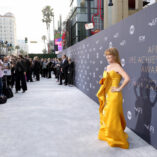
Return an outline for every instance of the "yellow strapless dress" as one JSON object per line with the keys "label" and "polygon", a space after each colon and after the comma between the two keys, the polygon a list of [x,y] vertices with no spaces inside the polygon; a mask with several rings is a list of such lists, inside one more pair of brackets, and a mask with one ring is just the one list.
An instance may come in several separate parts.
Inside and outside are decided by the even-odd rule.
{"label": "yellow strapless dress", "polygon": [[124,117],[122,105],[123,100],[122,93],[120,92],[111,92],[111,88],[114,87],[118,87],[121,79],[121,75],[116,72],[112,70],[108,72],[104,70],[103,77],[100,81],[101,86],[97,94],[97,96],[99,100],[100,105],[99,109],[100,119],[100,129],[98,135],[98,139],[106,141],[112,147],[118,147],[122,148],[127,149],[129,148],[129,144],[127,140],[128,139],[128,135],[124,132],[126,126],[126,122]]}

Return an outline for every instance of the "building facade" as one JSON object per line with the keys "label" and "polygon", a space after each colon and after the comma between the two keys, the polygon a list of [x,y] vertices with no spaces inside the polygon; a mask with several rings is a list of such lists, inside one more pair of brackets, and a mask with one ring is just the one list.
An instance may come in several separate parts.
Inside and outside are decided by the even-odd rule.
{"label": "building facade", "polygon": [[11,13],[6,13],[6,14],[2,16],[1,14],[0,17],[0,40],[4,42],[6,42],[7,40],[8,43],[13,45],[14,47],[16,44],[16,21],[14,15]]}
{"label": "building facade", "polygon": [[[88,37],[88,32],[85,28],[85,24],[89,23],[88,16],[88,4],[86,0],[71,0],[70,3],[71,9],[68,17],[65,23],[64,24],[64,28],[63,28],[66,32],[66,46],[65,48],[70,46]],[[103,0],[91,0],[90,5],[91,16],[91,20],[90,22],[94,23],[94,27],[91,31],[91,34],[94,34],[96,30],[97,31],[103,30]]]}
{"label": "building facade", "polygon": [[107,28],[117,23],[131,15],[141,10],[147,6],[157,2],[157,0],[112,0],[113,4],[113,6],[109,6],[109,0],[69,0],[71,8],[71,9],[66,21],[64,23],[64,29],[63,27],[65,33],[64,48],[66,48],[88,37],[88,32],[85,28],[85,23],[89,23],[88,18],[88,2],[86,1],[90,1],[91,21],[94,25],[94,29],[91,29],[91,34],[94,34],[99,31]]}
{"label": "building facade", "polygon": [[113,6],[108,6],[109,0],[104,0],[104,29],[105,29],[111,26],[112,25],[117,23],[123,19],[124,19],[133,14],[141,10],[147,6],[146,4],[150,5],[156,2],[157,2],[157,0],[112,0],[113,4]]}
{"label": "building facade", "polygon": [[24,40],[19,40],[18,39],[17,44],[20,48],[20,50],[23,50],[27,55],[29,52],[28,44],[24,42],[26,41]]}

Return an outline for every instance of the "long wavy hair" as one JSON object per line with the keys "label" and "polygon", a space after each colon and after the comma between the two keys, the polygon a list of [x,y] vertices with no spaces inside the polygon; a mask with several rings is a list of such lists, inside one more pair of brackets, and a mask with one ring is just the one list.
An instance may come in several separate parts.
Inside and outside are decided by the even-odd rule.
{"label": "long wavy hair", "polygon": [[119,64],[121,67],[121,63],[119,53],[117,49],[115,48],[110,48],[106,50],[105,51],[105,55],[111,55],[115,57],[115,62]]}

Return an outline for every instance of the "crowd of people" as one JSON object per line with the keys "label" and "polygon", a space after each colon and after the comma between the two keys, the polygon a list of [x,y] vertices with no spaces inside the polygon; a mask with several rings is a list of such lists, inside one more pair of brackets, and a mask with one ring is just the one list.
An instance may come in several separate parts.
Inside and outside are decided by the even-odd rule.
{"label": "crowd of people", "polygon": [[7,56],[1,57],[0,62],[0,102],[2,97],[6,97],[9,98],[13,97],[13,93],[12,91],[14,87],[15,89],[15,93],[17,93],[22,90],[24,94],[27,90],[27,82],[41,81],[40,80],[41,77],[50,79],[51,77],[52,72],[55,76],[57,82],[59,82],[59,85],[62,85],[64,79],[64,85],[68,85],[71,86],[73,85],[74,69],[74,64],[71,60],[71,58],[67,58],[66,55],[62,55],[62,58],[49,58],[47,59],[43,58],[39,59],[36,55],[33,59],[28,56],[24,56],[20,55],[19,56],[15,56],[11,55],[13,56]]}

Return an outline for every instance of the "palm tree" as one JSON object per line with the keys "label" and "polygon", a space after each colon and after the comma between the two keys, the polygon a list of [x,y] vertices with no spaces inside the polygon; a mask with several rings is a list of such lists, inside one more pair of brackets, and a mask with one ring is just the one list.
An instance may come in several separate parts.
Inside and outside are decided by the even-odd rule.
{"label": "palm tree", "polygon": [[42,13],[43,13],[43,17],[42,22],[47,24],[46,25],[46,26],[48,34],[48,44],[50,40],[50,25],[52,21],[53,16],[54,18],[53,8],[50,7],[52,6],[45,6],[45,8],[43,8]]}
{"label": "palm tree", "polygon": [[21,50],[19,51],[21,55],[26,55],[27,54],[23,49],[19,49]]}
{"label": "palm tree", "polygon": [[16,45],[15,48],[17,51],[17,56],[18,54],[18,49],[20,49],[20,46],[18,45]]}
{"label": "palm tree", "polygon": [[46,39],[46,35],[43,35],[42,37],[43,43],[44,41],[45,48],[46,50],[46,42],[45,44]]}

